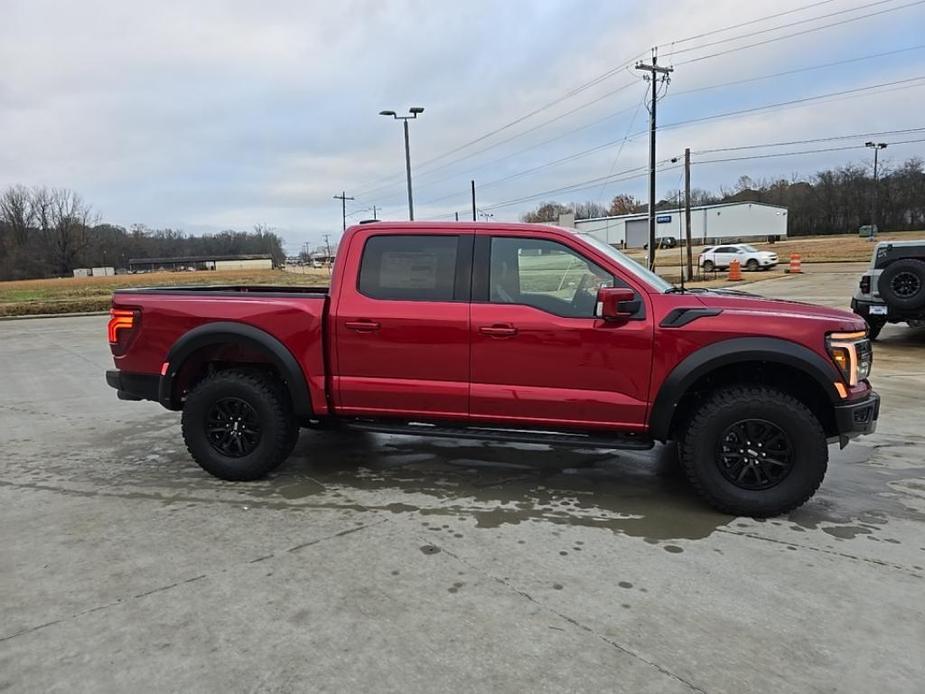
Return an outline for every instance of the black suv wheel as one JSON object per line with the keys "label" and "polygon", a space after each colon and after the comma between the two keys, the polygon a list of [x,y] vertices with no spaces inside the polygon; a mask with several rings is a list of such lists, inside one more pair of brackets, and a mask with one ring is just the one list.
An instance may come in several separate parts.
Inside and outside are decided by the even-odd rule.
{"label": "black suv wheel", "polygon": [[925,307],[925,262],[912,258],[904,258],[891,263],[882,271],[878,283],[879,294],[890,306],[904,310],[916,310]]}
{"label": "black suv wheel", "polygon": [[769,387],[732,386],[715,391],[692,416],[682,434],[680,444],[681,462],[692,485],[709,503],[722,512],[759,517],[779,515],[800,506],[813,496],[826,473],[828,456],[825,433],[815,416],[804,404],[788,394]]}
{"label": "black suv wheel", "polygon": [[270,376],[255,372],[234,370],[218,372],[201,381],[187,397],[182,414],[182,432],[189,452],[202,468],[217,477],[228,480],[252,480],[261,478],[280,465],[290,454],[298,437],[298,426],[293,417],[287,394]]}

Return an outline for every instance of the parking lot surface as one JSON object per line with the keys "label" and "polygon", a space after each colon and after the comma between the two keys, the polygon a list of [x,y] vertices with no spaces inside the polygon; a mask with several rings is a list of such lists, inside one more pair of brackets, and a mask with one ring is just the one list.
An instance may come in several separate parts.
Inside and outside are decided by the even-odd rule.
{"label": "parking lot surface", "polygon": [[[643,454],[304,431],[293,456],[270,480],[233,484],[209,477],[192,462],[181,443],[178,416],[152,403],[119,402],[102,376],[111,365],[102,316],[0,322],[0,528],[0,691],[307,691],[910,692],[923,690],[925,639],[925,331],[888,325],[875,348],[873,383],[884,399],[878,433],[832,452],[828,476],[813,501],[786,517],[760,521],[716,514],[688,490],[667,447]],[[846,307],[862,266],[832,265],[747,286],[748,291]]]}

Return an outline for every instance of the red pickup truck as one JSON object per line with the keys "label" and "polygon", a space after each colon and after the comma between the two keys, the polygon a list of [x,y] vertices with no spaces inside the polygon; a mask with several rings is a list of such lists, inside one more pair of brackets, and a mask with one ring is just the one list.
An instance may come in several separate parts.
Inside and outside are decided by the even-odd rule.
{"label": "red pickup truck", "polygon": [[293,449],[301,426],[617,449],[645,449],[657,442],[676,442],[685,472],[700,495],[721,511],[758,516],[776,515],[799,506],[812,496],[827,472],[828,444],[875,431],[880,401],[867,380],[873,358],[863,319],[844,311],[726,291],[679,289],[603,242],[570,230],[532,224],[384,222],[351,227],[342,239],[329,288],[226,286],[119,290],[114,296],[108,334],[116,368],[106,378],[122,400],[153,400],[182,413],[183,437],[193,458],[207,471],[226,480],[261,478],[282,463]]}

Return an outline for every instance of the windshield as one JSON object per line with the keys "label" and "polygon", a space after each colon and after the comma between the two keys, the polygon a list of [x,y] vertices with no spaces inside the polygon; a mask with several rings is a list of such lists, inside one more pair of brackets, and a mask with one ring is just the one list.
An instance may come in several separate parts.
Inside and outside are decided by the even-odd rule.
{"label": "windshield", "polygon": [[604,254],[630,273],[658,291],[664,293],[674,286],[658,275],[616,249],[610,245],[589,234],[579,234],[580,238]]}
{"label": "windshield", "polygon": [[757,249],[750,245],[746,244],[743,244],[739,247],[741,248],[748,252],[758,252]]}

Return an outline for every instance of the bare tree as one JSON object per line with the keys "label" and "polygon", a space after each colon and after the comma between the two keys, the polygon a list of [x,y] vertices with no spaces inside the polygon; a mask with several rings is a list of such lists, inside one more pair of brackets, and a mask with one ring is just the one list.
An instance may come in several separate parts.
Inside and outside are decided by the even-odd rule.
{"label": "bare tree", "polygon": [[29,230],[33,223],[32,193],[25,186],[16,185],[5,190],[0,197],[0,221],[7,225],[12,233],[12,242],[18,246],[25,245]]}
{"label": "bare tree", "polygon": [[56,274],[67,275],[75,268],[78,255],[88,246],[90,239],[90,227],[98,222],[98,217],[76,192],[65,189],[51,189],[47,194],[48,203],[47,226],[44,232],[53,269]]}

